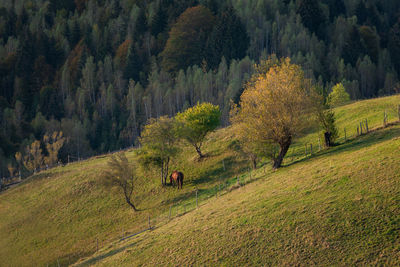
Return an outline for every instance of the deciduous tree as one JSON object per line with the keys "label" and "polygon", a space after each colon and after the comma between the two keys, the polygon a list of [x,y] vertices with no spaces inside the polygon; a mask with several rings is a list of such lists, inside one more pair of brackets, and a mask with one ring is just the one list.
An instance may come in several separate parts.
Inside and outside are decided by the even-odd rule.
{"label": "deciduous tree", "polygon": [[170,71],[177,71],[180,69],[186,69],[188,66],[196,64],[200,65],[200,64],[204,58],[204,49],[206,45],[207,36],[211,32],[214,20],[214,17],[209,9],[200,5],[195,7],[189,8],[179,16],[176,23],[173,26],[169,34],[169,38],[162,54],[162,65],[165,70]]}
{"label": "deciduous tree", "polygon": [[332,92],[330,93],[328,97],[327,102],[329,106],[334,107],[342,105],[350,101],[350,95],[347,93],[345,88],[342,83],[338,83],[332,88]]}
{"label": "deciduous tree", "polygon": [[44,158],[45,163],[49,166],[52,166],[56,164],[58,160],[58,153],[62,147],[65,141],[65,138],[63,137],[63,133],[62,131],[58,132],[56,131],[52,133],[54,134],[45,134],[43,138],[43,141],[46,147],[48,154],[49,155]]}
{"label": "deciduous tree", "polygon": [[168,174],[170,162],[173,156],[177,155],[178,150],[176,146],[176,139],[174,121],[170,118],[166,116],[163,116],[157,119],[151,118],[143,130],[139,139],[143,147],[138,153],[140,163],[145,166],[154,166],[160,169],[162,185],[165,185]]}
{"label": "deciduous tree", "polygon": [[291,63],[289,58],[281,60],[279,64],[272,66],[266,74],[259,74],[255,83],[249,83],[241,96],[239,105],[234,107],[231,114],[231,120],[233,124],[242,129],[242,134],[250,136],[250,142],[255,142],[269,146],[273,149],[275,146],[279,146],[279,152],[272,151],[269,156],[273,158],[273,166],[275,169],[280,167],[285,156],[294,138],[303,132],[306,127],[310,126],[311,121],[308,116],[311,114],[311,101],[308,82],[304,77],[301,67]]}
{"label": "deciduous tree", "polygon": [[207,134],[211,132],[217,128],[220,124],[221,113],[219,107],[210,103],[197,104],[197,105],[182,112],[176,115],[176,119],[178,127],[178,135],[185,140],[195,148],[200,158],[203,158],[204,156],[201,151],[201,148]]}
{"label": "deciduous tree", "polygon": [[117,186],[121,189],[126,202],[135,212],[139,210],[134,206],[133,199],[134,183],[137,177],[136,172],[136,166],[135,162],[129,162],[125,154],[123,153],[119,153],[111,156],[111,157],[107,164],[108,168],[103,174],[103,184],[110,186]]}
{"label": "deciduous tree", "polygon": [[20,152],[17,152],[15,156],[17,161],[22,162],[22,163],[25,167],[27,169],[34,172],[40,169],[43,165],[44,159],[40,145],[40,141],[39,140],[35,140],[32,144],[26,147],[25,155],[23,157]]}

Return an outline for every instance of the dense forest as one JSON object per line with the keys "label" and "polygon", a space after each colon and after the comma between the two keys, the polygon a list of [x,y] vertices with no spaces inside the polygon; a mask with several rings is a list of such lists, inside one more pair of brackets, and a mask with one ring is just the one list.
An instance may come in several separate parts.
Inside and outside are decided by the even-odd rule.
{"label": "dense forest", "polygon": [[[175,114],[199,102],[208,101],[221,107],[223,125],[227,125],[231,101],[237,102],[244,85],[254,72],[254,64],[274,54],[278,57],[290,57],[293,62],[302,66],[307,76],[320,86],[326,96],[334,84],[342,82],[352,99],[368,98],[400,92],[400,2],[396,0],[222,0],[49,0],[0,0],[0,177],[10,175],[7,166],[16,166],[15,153],[24,151],[31,143],[55,132],[62,131],[66,141],[60,152],[60,159],[65,162],[68,156],[79,158],[134,145],[143,126],[149,118]],[[42,141],[43,151],[47,152]]]}

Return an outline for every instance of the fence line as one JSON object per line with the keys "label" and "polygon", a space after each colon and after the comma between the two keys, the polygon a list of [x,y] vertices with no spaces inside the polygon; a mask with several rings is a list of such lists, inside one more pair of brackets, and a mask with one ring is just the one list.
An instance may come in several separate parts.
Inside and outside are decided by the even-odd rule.
{"label": "fence line", "polygon": [[[382,116],[382,124],[378,123],[373,125],[370,124],[369,118],[362,119],[354,125],[354,127],[350,127],[355,130],[354,134],[350,134],[349,127],[344,127],[341,134],[337,139],[339,144],[345,143],[349,140],[368,133],[377,129],[384,128],[395,123],[400,122],[400,103],[397,107],[397,113],[394,118],[391,116],[393,120],[389,121],[388,111],[384,110]],[[318,140],[315,142],[308,142],[302,145],[303,147],[299,146],[291,148],[291,153],[288,152],[285,158],[285,163],[293,162],[296,160],[300,160],[308,157],[317,152],[321,151],[324,145],[321,139],[321,136],[318,132]]]}
{"label": "fence line", "polygon": [[56,164],[52,166],[47,165],[43,167],[33,170],[33,172],[29,172],[29,175],[25,176],[21,174],[21,170],[19,170],[18,175],[16,175],[8,177],[0,177],[0,192],[7,189],[12,186],[16,185],[22,182],[27,178],[33,175],[35,175],[41,172],[41,171],[53,169],[61,166],[63,167],[73,163],[86,161],[92,158],[98,158],[102,157],[119,152],[124,151],[128,151],[135,148],[135,146],[131,146],[127,147],[119,150],[110,151],[106,153],[100,154],[93,156],[81,157],[77,157],[70,155],[67,156],[67,162],[65,163],[60,162],[60,161]]}
{"label": "fence line", "polygon": [[[131,238],[147,231],[150,231],[166,224],[175,218],[179,217],[195,210],[199,207],[207,203],[211,199],[220,197],[232,190],[237,189],[254,181],[258,178],[250,169],[244,174],[235,176],[218,183],[213,186],[213,187],[205,189],[197,189],[191,192],[191,193],[186,199],[170,205],[165,211],[157,216],[152,217],[148,214],[148,219],[135,226],[136,231],[126,236],[123,236],[115,241],[121,242]],[[99,244],[96,241],[96,246]],[[95,251],[98,251],[97,246]],[[261,176],[264,176],[263,172]]]}

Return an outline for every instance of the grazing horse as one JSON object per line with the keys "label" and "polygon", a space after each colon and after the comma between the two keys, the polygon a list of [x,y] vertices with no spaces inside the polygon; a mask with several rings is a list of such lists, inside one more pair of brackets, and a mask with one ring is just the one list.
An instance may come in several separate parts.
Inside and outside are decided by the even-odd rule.
{"label": "grazing horse", "polygon": [[184,175],[182,172],[179,172],[175,170],[175,172],[174,170],[170,176],[170,184],[172,185],[174,181],[174,184],[177,183],[179,189],[179,186],[182,190]]}

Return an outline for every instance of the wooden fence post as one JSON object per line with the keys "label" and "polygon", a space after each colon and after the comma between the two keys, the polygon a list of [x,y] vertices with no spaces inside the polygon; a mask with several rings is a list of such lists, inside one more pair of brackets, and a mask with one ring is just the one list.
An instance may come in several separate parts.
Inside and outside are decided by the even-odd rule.
{"label": "wooden fence post", "polygon": [[398,106],[398,116],[400,122],[400,103]]}
{"label": "wooden fence post", "polygon": [[222,160],[223,168],[224,172],[226,170],[225,167],[224,160]]}
{"label": "wooden fence post", "polygon": [[313,152],[312,148],[312,144],[310,144],[310,154],[311,156]]}
{"label": "wooden fence post", "polygon": [[366,131],[368,134],[369,130],[368,125],[368,121],[366,118],[365,121]]}
{"label": "wooden fence post", "polygon": [[98,237],[96,240],[96,250],[98,253],[99,247]]}
{"label": "wooden fence post", "polygon": [[307,156],[307,144],[305,144],[305,156]]}
{"label": "wooden fence post", "polygon": [[359,136],[359,126],[357,126],[357,136]]}
{"label": "wooden fence post", "polygon": [[319,151],[321,151],[321,139],[319,135],[318,138]]}
{"label": "wooden fence post", "polygon": [[344,128],[345,141],[347,141],[347,139],[346,128]]}
{"label": "wooden fence post", "polygon": [[[171,217],[171,215],[172,205],[170,205],[169,214],[169,221]],[[197,190],[196,192],[196,202],[197,200]]]}
{"label": "wooden fence post", "polygon": [[148,216],[148,225],[149,229],[151,229],[150,218],[150,213]]}
{"label": "wooden fence post", "polygon": [[363,133],[362,122],[360,122],[360,133],[362,136]]}
{"label": "wooden fence post", "polygon": [[196,208],[198,208],[198,191],[196,188]]}
{"label": "wooden fence post", "polygon": [[239,176],[237,176],[237,185],[241,186],[240,185],[239,180]]}
{"label": "wooden fence post", "polygon": [[387,126],[385,124],[385,112],[384,110],[383,119],[383,127]]}

